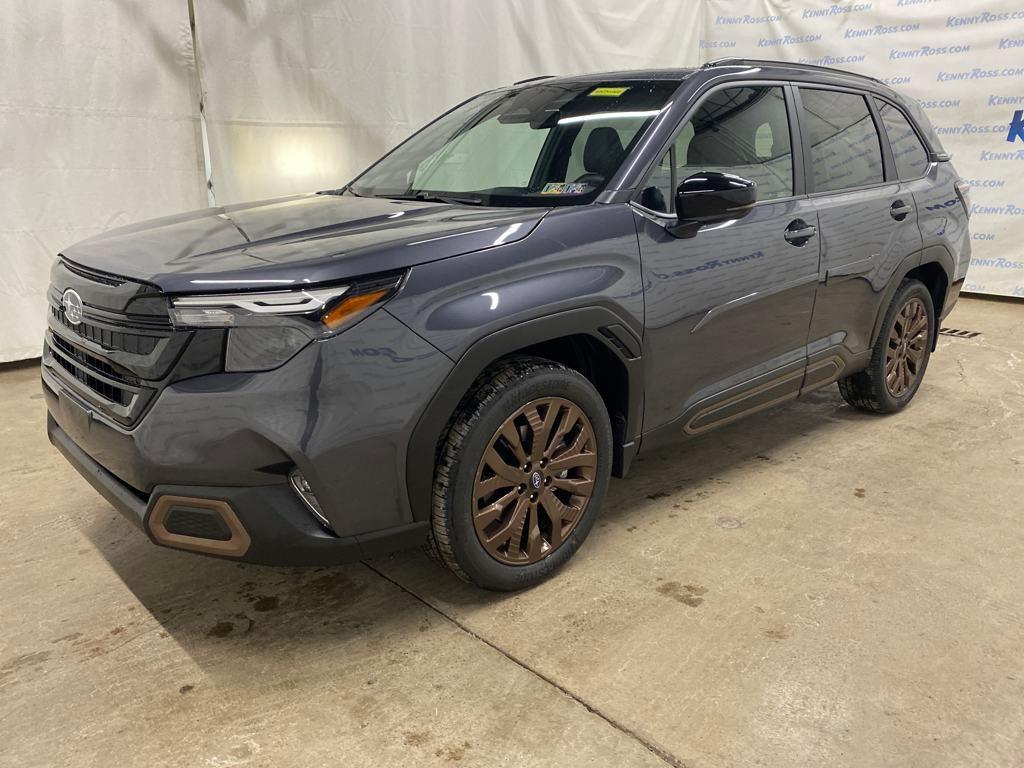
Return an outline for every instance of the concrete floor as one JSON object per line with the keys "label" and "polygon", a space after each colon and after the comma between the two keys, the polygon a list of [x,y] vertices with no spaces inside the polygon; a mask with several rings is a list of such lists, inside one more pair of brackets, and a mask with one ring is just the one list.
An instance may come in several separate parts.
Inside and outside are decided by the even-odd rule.
{"label": "concrete floor", "polygon": [[946,324],[983,332],[972,340],[943,337],[916,402],[899,416],[876,418],[846,408],[834,387],[641,461],[628,480],[614,482],[604,516],[577,558],[553,581],[514,597],[485,594],[463,584],[415,552],[348,567],[304,571],[239,565],[156,548],[108,506],[46,442],[37,374],[32,366],[0,370],[0,440],[7,464],[0,486],[0,764],[7,766],[491,766],[1007,766],[1024,764],[1024,304],[965,298]]}

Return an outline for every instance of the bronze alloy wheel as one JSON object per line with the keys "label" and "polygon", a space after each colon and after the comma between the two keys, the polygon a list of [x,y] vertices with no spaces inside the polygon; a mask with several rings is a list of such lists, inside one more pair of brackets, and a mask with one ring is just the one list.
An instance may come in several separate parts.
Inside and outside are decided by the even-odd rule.
{"label": "bronze alloy wheel", "polygon": [[506,565],[528,565],[547,557],[566,541],[582,517],[593,494],[597,463],[597,443],[591,422],[579,406],[564,398],[549,397],[531,401],[512,414],[493,435],[478,466],[473,492],[473,522],[479,541],[493,558]]}
{"label": "bronze alloy wheel", "polygon": [[897,315],[889,338],[886,352],[885,375],[886,387],[892,396],[899,397],[906,393],[918,379],[926,356],[926,346],[929,340],[929,323],[928,312],[921,298],[913,297],[904,304]]}

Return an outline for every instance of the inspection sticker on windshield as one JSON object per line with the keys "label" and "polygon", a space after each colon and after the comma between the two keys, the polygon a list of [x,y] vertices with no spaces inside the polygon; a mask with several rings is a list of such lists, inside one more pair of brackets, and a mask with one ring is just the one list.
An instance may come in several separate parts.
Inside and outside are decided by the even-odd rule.
{"label": "inspection sticker on windshield", "polygon": [[571,195],[584,194],[590,190],[591,184],[583,182],[575,183],[546,183],[541,192],[542,195]]}
{"label": "inspection sticker on windshield", "polygon": [[597,87],[590,91],[588,95],[590,96],[607,97],[616,97],[620,96],[630,89],[628,87]]}

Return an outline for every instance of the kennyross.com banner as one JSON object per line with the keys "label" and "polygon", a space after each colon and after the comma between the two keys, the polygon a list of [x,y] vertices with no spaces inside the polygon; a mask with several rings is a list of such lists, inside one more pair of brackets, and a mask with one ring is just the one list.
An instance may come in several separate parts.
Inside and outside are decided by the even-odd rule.
{"label": "kennyross.com banner", "polygon": [[701,48],[702,61],[732,56],[779,59],[847,69],[874,76],[921,102],[960,174],[971,184],[972,261],[965,286],[966,291],[1024,297],[1024,2],[963,0],[858,0],[833,4],[803,1],[736,4],[730,0],[709,0]]}

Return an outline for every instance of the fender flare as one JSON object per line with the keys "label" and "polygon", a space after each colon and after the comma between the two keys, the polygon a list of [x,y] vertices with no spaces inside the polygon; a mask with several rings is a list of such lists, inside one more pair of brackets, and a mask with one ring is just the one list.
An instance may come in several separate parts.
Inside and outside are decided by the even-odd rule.
{"label": "fender flare", "polygon": [[[930,263],[938,263],[946,274],[947,280],[947,285],[952,285],[955,272],[953,259],[952,255],[944,245],[931,245],[906,257],[894,271],[885,289],[878,310],[872,331],[871,340],[872,348],[877,341],[886,312],[896,292],[907,274],[917,267]],[[933,341],[933,350],[937,340],[937,332]],[[938,316],[938,308],[936,308],[936,320]]]}
{"label": "fender flare", "polygon": [[525,321],[491,333],[474,342],[457,361],[425,408],[411,434],[406,456],[406,481],[409,504],[415,521],[428,520],[431,514],[431,501],[437,447],[454,412],[474,381],[494,361],[529,346],[570,336],[586,335],[610,350],[624,364],[628,379],[628,404],[622,444],[615,446],[616,461],[624,469],[635,452],[642,426],[644,390],[640,340],[631,323],[607,307],[592,306],[562,311]]}

